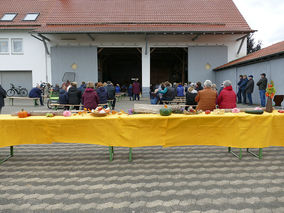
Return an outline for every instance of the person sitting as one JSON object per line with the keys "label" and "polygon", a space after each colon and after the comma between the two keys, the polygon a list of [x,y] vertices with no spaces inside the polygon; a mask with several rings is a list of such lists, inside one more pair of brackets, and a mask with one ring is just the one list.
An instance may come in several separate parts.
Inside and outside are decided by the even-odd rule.
{"label": "person sitting", "polygon": [[206,80],[204,83],[204,89],[199,91],[198,92],[197,97],[196,95],[195,101],[198,103],[197,110],[201,110],[205,111],[208,110],[212,111],[216,108],[217,92],[213,90],[212,89],[212,83],[210,80]]}
{"label": "person sitting", "polygon": [[180,83],[177,88],[177,96],[180,97],[184,97],[184,88],[181,83]]}
{"label": "person sitting", "polygon": [[59,84],[56,84],[53,90],[53,95],[57,95],[56,94],[58,95],[60,90]]}
{"label": "person sitting", "polygon": [[[68,92],[67,94],[66,89],[64,85],[59,91],[59,104],[66,105],[68,104]],[[67,110],[70,108],[66,106],[65,107],[64,105],[64,109]]]}
{"label": "person sitting", "polygon": [[232,85],[231,81],[227,80],[223,82],[224,86],[224,89],[223,89],[218,97],[218,104],[220,109],[231,109],[236,108],[236,104],[237,98],[236,94],[233,90],[231,85]]}
{"label": "person sitting", "polygon": [[[197,105],[197,101],[196,103],[195,98],[197,95],[197,91],[193,88],[195,87],[190,86],[188,89],[187,93],[186,94],[186,105],[192,106],[193,105]],[[188,106],[186,106],[186,111],[188,108]],[[192,108],[196,108],[195,106]]]}
{"label": "person sitting", "polygon": [[112,108],[114,111],[115,107],[116,101],[115,93],[115,89],[112,83],[110,82],[112,81],[107,81],[107,87],[106,85],[107,94],[107,98],[108,100],[112,100],[113,101],[112,104]]}
{"label": "person sitting", "polygon": [[81,92],[83,95],[86,88],[86,84],[85,81],[82,81],[82,82],[79,88],[78,88]]}
{"label": "person sitting", "polygon": [[[40,88],[40,86],[38,83],[34,89],[33,87],[29,93],[29,97],[32,98],[38,98],[40,99],[40,103],[42,107],[43,105],[42,92]],[[35,105],[38,105],[37,101],[36,100]]]}
{"label": "person sitting", "polygon": [[119,84],[117,84],[115,88],[115,92],[118,93],[120,93],[121,92]]}
{"label": "person sitting", "polygon": [[6,92],[1,85],[0,83],[0,113],[1,115],[2,106],[3,108],[5,104],[4,99],[6,98],[7,94]]}
{"label": "person sitting", "polygon": [[96,91],[98,95],[99,99],[99,104],[107,104],[108,96],[107,90],[106,89],[101,82],[98,82],[97,87],[98,87]]}
{"label": "person sitting", "polygon": [[158,90],[159,89],[155,89],[153,85],[150,85],[150,93],[149,91],[150,95],[150,103],[153,104],[157,104],[158,103],[158,99],[159,99],[157,94]]}
{"label": "person sitting", "polygon": [[86,88],[84,93],[82,97],[82,103],[84,106],[84,108],[92,110],[92,109],[96,109],[99,103],[99,98],[97,93],[94,89],[94,87],[95,87],[93,82],[88,82],[86,86],[88,88]]}
{"label": "person sitting", "polygon": [[[72,81],[71,86],[68,91],[68,104],[73,105],[80,105],[81,101],[81,92],[78,88],[77,90],[77,83]],[[79,110],[80,107],[78,106],[73,107],[77,110]]]}
{"label": "person sitting", "polygon": [[203,88],[201,84],[201,82],[197,82],[196,85],[196,91],[204,90],[203,89]]}
{"label": "person sitting", "polygon": [[171,84],[169,82],[165,82],[165,88],[162,90],[157,91],[162,94],[162,99],[161,97],[160,103],[163,104],[163,102],[172,101],[175,97],[175,88],[171,87]]}

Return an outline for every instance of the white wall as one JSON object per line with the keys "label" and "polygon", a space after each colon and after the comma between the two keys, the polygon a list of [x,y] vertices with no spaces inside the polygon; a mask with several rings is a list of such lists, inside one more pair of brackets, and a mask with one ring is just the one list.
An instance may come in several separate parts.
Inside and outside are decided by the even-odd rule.
{"label": "white wall", "polygon": [[[31,70],[32,72],[33,84],[39,83],[41,81],[46,81],[46,57],[44,47],[42,42],[34,38],[27,32],[21,31],[22,32],[16,31],[2,31],[0,34],[0,38],[23,38],[23,47],[24,53],[21,55],[14,55],[10,53],[9,55],[0,55],[0,71],[12,71]],[[11,48],[11,41],[10,43],[10,50]]]}

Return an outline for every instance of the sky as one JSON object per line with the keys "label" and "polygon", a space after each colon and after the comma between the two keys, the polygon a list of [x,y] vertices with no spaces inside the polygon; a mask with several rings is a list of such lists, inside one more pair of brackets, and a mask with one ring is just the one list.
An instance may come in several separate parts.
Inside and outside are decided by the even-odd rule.
{"label": "sky", "polygon": [[233,0],[236,5],[246,20],[250,27],[254,30],[259,30],[254,35],[255,40],[261,40],[263,44],[263,47],[265,47],[280,41],[284,41],[284,0]]}

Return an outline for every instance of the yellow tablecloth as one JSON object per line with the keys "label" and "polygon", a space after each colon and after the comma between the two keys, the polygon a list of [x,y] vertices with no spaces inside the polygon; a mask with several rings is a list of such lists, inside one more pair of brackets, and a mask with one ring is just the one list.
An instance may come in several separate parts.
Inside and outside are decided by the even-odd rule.
{"label": "yellow tablecloth", "polygon": [[81,116],[74,116],[67,118],[60,116],[49,118],[41,116],[37,116],[21,119],[14,116],[6,115],[0,115],[0,147],[12,146],[26,144],[46,144],[54,142],[95,144],[109,146],[135,147],[150,146],[165,146],[204,145],[227,146],[241,148],[262,148],[272,146],[284,146],[284,114],[275,112],[271,114],[265,113],[262,115],[253,115],[242,113],[237,114],[227,113],[223,115],[172,115],[168,117],[163,117],[159,115],[111,115],[107,117],[99,118],[93,117],[89,115]]}

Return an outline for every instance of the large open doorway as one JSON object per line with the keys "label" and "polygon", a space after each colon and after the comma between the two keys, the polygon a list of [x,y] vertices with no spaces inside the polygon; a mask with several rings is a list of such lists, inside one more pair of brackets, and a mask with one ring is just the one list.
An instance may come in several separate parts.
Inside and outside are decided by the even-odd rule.
{"label": "large open doorway", "polygon": [[105,82],[107,81],[111,81],[115,84],[125,85],[129,85],[130,82],[132,82],[132,79],[138,78],[141,84],[142,72],[142,67],[141,48],[98,48],[98,67],[99,81]]}
{"label": "large open doorway", "polygon": [[184,83],[188,81],[188,55],[187,48],[151,48],[151,69],[151,84],[156,85],[154,84],[159,84],[164,81]]}

